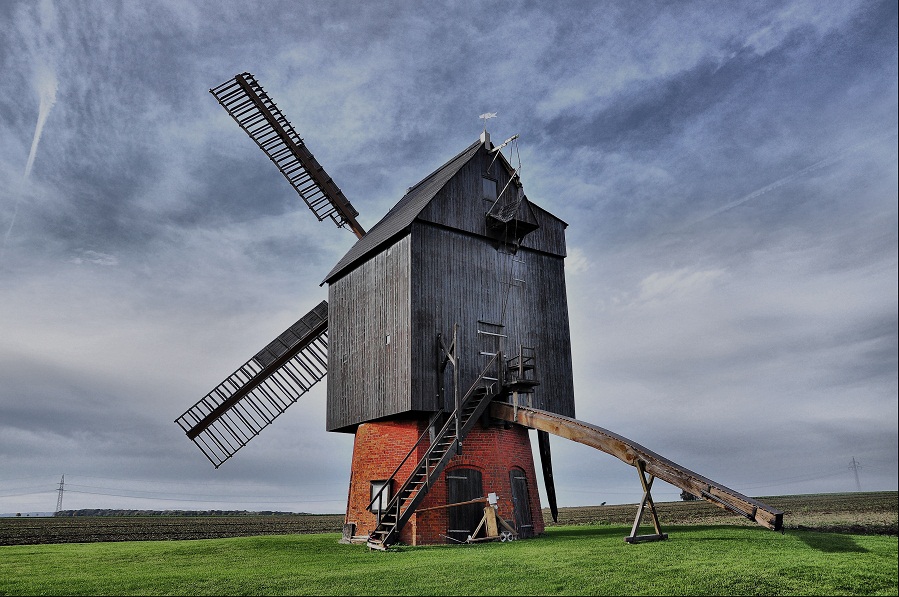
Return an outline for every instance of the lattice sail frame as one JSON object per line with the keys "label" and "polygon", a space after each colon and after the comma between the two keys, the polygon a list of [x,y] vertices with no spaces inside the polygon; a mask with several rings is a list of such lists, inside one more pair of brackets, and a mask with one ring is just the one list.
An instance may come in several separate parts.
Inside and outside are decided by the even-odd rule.
{"label": "lattice sail frame", "polygon": [[330,218],[340,227],[348,227],[360,239],[366,232],[355,219],[359,214],[308,149],[299,135],[252,74],[243,73],[209,91],[239,125],[273,162],[319,220]]}
{"label": "lattice sail frame", "polygon": [[175,421],[217,469],[325,376],[327,372],[327,326],[328,304],[323,301],[291,326],[179,417]]}

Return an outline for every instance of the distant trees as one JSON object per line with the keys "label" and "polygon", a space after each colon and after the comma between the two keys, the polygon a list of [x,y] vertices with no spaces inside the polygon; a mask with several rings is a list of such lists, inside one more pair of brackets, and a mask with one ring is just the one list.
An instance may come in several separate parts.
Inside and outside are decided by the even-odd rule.
{"label": "distant trees", "polygon": [[109,509],[80,509],[78,510],[64,510],[58,511],[54,515],[60,517],[91,516],[109,516],[113,517],[134,516],[274,516],[297,515],[307,515],[307,513],[299,513],[275,511],[265,511],[205,510],[201,511],[189,510],[131,510]]}
{"label": "distant trees", "polygon": [[685,490],[680,493],[680,497],[682,501],[695,501],[700,499],[700,498]]}

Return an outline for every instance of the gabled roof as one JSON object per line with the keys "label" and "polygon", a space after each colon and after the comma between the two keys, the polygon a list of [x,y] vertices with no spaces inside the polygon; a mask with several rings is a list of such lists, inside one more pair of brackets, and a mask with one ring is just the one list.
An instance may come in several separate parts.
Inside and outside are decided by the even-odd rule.
{"label": "gabled roof", "polygon": [[476,153],[483,143],[478,140],[409,190],[406,195],[343,256],[325,278],[322,283],[330,283],[351,267],[379,249],[384,244],[390,241],[409,227],[420,213],[443,187]]}

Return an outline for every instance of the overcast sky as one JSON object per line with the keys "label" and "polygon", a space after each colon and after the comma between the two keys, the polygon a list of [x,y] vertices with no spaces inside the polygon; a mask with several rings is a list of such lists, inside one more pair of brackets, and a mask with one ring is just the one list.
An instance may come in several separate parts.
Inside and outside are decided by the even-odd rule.
{"label": "overcast sky", "polygon": [[[0,2],[0,465],[0,512],[54,510],[59,477],[66,474],[65,508],[229,509],[344,512],[353,436],[325,432],[325,383],[320,385],[217,471],[172,421],[328,293],[318,283],[356,239],[351,233],[316,221],[280,174],[207,91],[244,70],[255,74],[359,212],[368,229],[414,184],[478,138],[482,112],[497,112],[489,127],[495,142],[520,133],[522,178],[528,198],[569,223],[566,267],[578,418],[614,431],[719,482],[751,496],[854,491],[853,457],[863,490],[897,490],[897,2],[353,2],[42,2],[4,0]],[[560,506],[637,502],[642,494],[634,469],[603,453],[556,438],[552,442]],[[660,482],[654,489],[656,500],[677,499],[679,490]]]}

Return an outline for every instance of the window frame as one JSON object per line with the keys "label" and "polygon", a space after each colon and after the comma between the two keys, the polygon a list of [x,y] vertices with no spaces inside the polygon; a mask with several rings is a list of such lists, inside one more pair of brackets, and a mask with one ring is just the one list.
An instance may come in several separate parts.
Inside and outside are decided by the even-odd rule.
{"label": "window frame", "polygon": [[[392,484],[390,479],[377,479],[375,480],[370,480],[370,501],[371,505],[369,509],[372,513],[377,513],[383,510],[387,505],[389,503],[392,496]],[[382,487],[387,487],[381,495],[377,503],[371,503],[375,498],[376,494],[380,491]]]}
{"label": "window frame", "polygon": [[[498,179],[491,176],[487,174],[482,174],[482,197],[484,200],[488,200],[492,202],[496,201],[499,195],[499,183]],[[492,196],[488,196],[486,192],[486,185],[485,187],[487,181],[490,181],[493,185],[493,191]]]}

